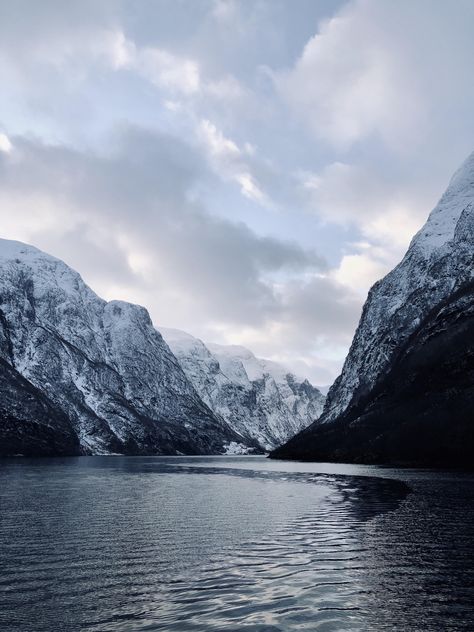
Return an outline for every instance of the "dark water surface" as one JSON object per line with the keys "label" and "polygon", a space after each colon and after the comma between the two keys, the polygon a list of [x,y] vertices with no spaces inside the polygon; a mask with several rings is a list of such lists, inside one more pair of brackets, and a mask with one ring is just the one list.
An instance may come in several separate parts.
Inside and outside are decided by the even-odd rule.
{"label": "dark water surface", "polygon": [[0,629],[5,632],[120,631],[300,631],[361,631],[380,630],[423,631],[474,630],[474,475],[417,470],[396,470],[362,466],[274,462],[261,457],[153,457],[85,457],[65,459],[14,459],[0,461]]}

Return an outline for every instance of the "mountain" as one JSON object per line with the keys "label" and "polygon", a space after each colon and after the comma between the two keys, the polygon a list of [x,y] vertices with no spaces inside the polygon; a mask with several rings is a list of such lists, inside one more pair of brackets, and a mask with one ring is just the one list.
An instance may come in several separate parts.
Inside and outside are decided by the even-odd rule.
{"label": "mountain", "polygon": [[142,307],[119,301],[105,302],[86,285],[78,274],[61,261],[33,247],[17,242],[0,240],[0,371],[1,375],[0,430],[0,454],[48,455],[65,454],[204,454],[234,451],[242,445],[243,439],[221,418],[217,417],[201,399],[160,334],[155,329],[146,310]]}
{"label": "mountain", "polygon": [[324,398],[319,391],[306,380],[301,380],[277,363],[256,358],[254,354],[244,347],[207,344],[184,332],[174,329],[161,328],[160,331],[180,363],[185,373],[205,403],[217,414],[227,421],[230,426],[248,441],[256,441],[262,449],[267,450],[282,444],[309,424],[321,414],[324,402]]}
{"label": "mountain", "polygon": [[473,426],[474,416],[474,152],[454,175],[446,191],[423,227],[413,239],[405,256],[398,266],[370,290],[355,336],[341,374],[328,393],[323,414],[319,420],[272,455],[278,458],[372,462],[398,462],[431,465],[472,465],[474,454]]}

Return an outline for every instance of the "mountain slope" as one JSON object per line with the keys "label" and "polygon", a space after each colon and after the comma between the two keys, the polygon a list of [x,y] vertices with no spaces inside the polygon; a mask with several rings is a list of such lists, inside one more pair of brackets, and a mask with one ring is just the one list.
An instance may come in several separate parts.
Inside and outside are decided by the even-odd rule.
{"label": "mountain slope", "polygon": [[474,153],[452,178],[447,190],[421,230],[414,238],[402,262],[370,291],[360,322],[342,372],[329,392],[323,416],[304,433],[275,452],[274,456],[281,457],[380,462],[407,461],[419,463],[461,463],[474,457],[471,424],[474,419],[472,401],[473,368],[472,363],[472,308],[474,248]]}
{"label": "mountain slope", "polygon": [[80,453],[80,444],[77,436],[71,427],[68,418],[44,395],[2,359],[0,361],[0,456],[20,454],[27,456],[39,456],[74,455]]}
{"label": "mountain slope", "polygon": [[180,330],[161,328],[161,332],[190,380],[202,398],[211,409],[226,420],[233,429],[249,441],[256,441],[261,449],[271,449],[281,444],[317,418],[322,410],[324,398],[319,391],[306,380],[301,381],[278,364],[256,358],[253,353],[243,347],[207,344]]}
{"label": "mountain slope", "polygon": [[[9,428],[19,428],[13,420],[33,417],[33,411],[20,405],[20,391],[29,390],[32,399],[30,407],[51,406],[49,429],[63,446],[61,434],[68,427],[67,434],[71,441],[55,452],[81,453],[172,454],[179,453],[200,454],[224,452],[228,443],[242,440],[222,419],[218,419],[201,400],[161,336],[154,328],[145,308],[119,301],[105,302],[86,286],[79,275],[59,260],[25,244],[0,239],[0,356],[10,384],[11,402],[5,401],[0,413],[3,440],[1,453],[23,453],[23,444]],[[28,453],[34,453],[34,441],[28,443]]]}

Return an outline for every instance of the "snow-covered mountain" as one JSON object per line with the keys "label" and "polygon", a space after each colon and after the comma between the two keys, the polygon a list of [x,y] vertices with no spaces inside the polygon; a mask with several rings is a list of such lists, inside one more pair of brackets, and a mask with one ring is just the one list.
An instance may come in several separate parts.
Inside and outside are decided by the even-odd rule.
{"label": "snow-covered mountain", "polygon": [[[305,432],[278,451],[276,455],[310,458],[334,458],[338,460],[387,460],[443,461],[441,452],[451,455],[448,461],[473,453],[474,395],[474,332],[473,321],[474,243],[474,152],[454,175],[446,191],[424,226],[413,239],[402,262],[370,290],[358,328],[341,374],[329,391],[322,417]],[[433,443],[431,452],[426,446]]]}
{"label": "snow-covered mountain", "polygon": [[240,445],[243,440],[222,418],[216,416],[201,399],[167,345],[154,327],[146,310],[142,307],[119,301],[104,302],[86,285],[78,274],[61,261],[29,245],[0,239],[0,365],[2,398],[0,404],[0,454],[90,454],[115,453],[138,454],[194,454],[221,453]]}
{"label": "snow-covered mountain", "polygon": [[224,418],[235,431],[249,440],[255,440],[264,449],[271,449],[282,444],[317,418],[322,412],[324,398],[319,391],[306,380],[301,380],[277,363],[257,358],[252,352],[242,346],[229,346],[206,343],[180,330],[160,328],[162,334],[180,363],[184,371],[205,403],[217,414]]}

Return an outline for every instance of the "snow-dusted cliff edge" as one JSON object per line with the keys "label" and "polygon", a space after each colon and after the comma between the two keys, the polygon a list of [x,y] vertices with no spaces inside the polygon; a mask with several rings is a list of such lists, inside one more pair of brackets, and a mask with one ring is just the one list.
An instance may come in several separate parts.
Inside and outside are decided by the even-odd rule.
{"label": "snow-dusted cliff edge", "polygon": [[[414,238],[402,262],[370,290],[355,336],[341,374],[330,390],[321,419],[277,452],[275,456],[345,460],[397,460],[409,453],[405,442],[419,443],[419,450],[406,458],[422,461],[423,435],[437,437],[438,443],[445,442],[445,452],[455,443],[460,459],[472,449],[472,425],[467,425],[474,409],[473,320],[474,238],[474,153],[454,175],[445,193],[424,226]],[[410,428],[418,427],[419,441]],[[437,454],[436,459],[442,462],[442,453]]]}
{"label": "snow-dusted cliff edge", "polygon": [[341,374],[329,392],[322,420],[328,421],[337,417],[347,408],[352,400],[373,387],[377,379],[390,364],[393,355],[419,324],[424,316],[437,304],[473,277],[474,152],[455,174],[440,201],[431,213],[426,223],[412,241],[404,258],[398,266],[370,290],[357,331]]}
{"label": "snow-dusted cliff edge", "polygon": [[180,363],[187,376],[205,403],[217,414],[227,421],[232,428],[249,441],[255,441],[264,449],[271,449],[283,443],[307,426],[321,415],[325,397],[306,380],[299,379],[279,364],[257,358],[253,353],[244,347],[207,344],[183,331],[161,328],[160,331]]}

